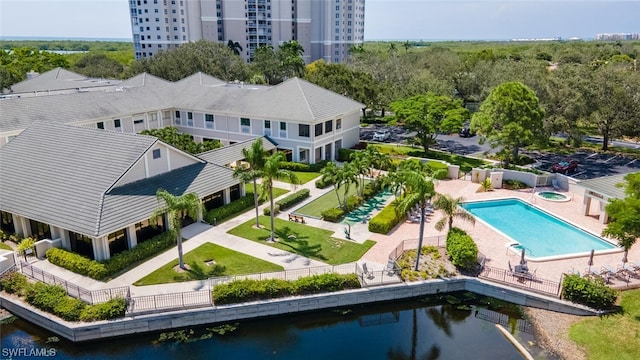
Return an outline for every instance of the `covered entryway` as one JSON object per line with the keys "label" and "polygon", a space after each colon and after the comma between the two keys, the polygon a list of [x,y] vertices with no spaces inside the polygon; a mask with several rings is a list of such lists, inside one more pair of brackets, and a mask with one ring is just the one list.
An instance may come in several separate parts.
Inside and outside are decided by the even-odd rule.
{"label": "covered entryway", "polygon": [[598,202],[598,218],[600,222],[604,224],[608,222],[608,216],[606,212],[606,206],[610,201],[610,199],[620,199],[625,198],[624,187],[619,187],[618,184],[624,183],[624,176],[627,174],[619,174],[621,175],[610,176],[587,180],[577,183],[577,186],[583,187],[585,191],[583,199],[582,212],[584,216],[589,216],[591,215],[590,211],[593,199]]}

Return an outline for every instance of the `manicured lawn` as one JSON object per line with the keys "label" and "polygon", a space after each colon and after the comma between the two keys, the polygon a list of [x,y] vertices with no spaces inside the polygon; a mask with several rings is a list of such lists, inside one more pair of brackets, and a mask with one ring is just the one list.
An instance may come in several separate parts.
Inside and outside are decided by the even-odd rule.
{"label": "manicured lawn", "polygon": [[11,252],[12,248],[9,245],[5,244],[2,242],[0,242],[0,249],[3,250],[10,250]]}
{"label": "manicured lawn", "polygon": [[[289,192],[290,190],[275,187],[274,186],[273,191],[274,198],[276,198],[280,196]],[[251,182],[245,184],[245,191],[247,195],[252,195],[253,193],[253,183]],[[259,196],[261,193],[261,186],[258,182],[257,187]]]}
{"label": "manicured lawn", "polygon": [[[260,223],[264,226],[260,229],[253,228],[254,220],[250,220],[232,229],[228,233],[297,254],[333,265],[341,264],[356,261],[376,243],[368,239],[364,244],[355,243],[338,239],[331,237],[333,231],[323,229],[275,218],[276,236],[280,240],[272,243],[264,241],[270,236],[270,218],[266,216],[260,216]],[[289,235],[295,235],[295,238],[290,238]]]}
{"label": "manicured lawn", "polygon": [[[320,172],[307,172],[293,171],[293,172],[298,178],[300,182],[300,184],[304,184],[320,176]],[[289,179],[287,178],[283,178],[281,179],[277,179],[280,181],[290,183]]]}
{"label": "manicured lawn", "polygon": [[[304,215],[316,218],[321,218],[321,213],[325,210],[339,206],[338,201],[335,190],[331,187],[332,190],[319,197],[306,205],[300,208],[295,211],[296,214]],[[359,187],[352,183],[349,189],[348,196],[355,195]],[[342,189],[338,189],[341,200],[343,198],[344,190]],[[366,184],[369,181],[365,181]]]}
{"label": "manicured lawn", "polygon": [[380,152],[398,156],[408,156],[419,157],[429,159],[443,160],[453,165],[458,165],[467,168],[480,167],[489,163],[482,160],[438,151],[429,151],[426,155],[421,147],[401,146],[385,144],[376,144],[376,146]]}
{"label": "manicured lawn", "polygon": [[[137,286],[208,279],[209,277],[247,274],[266,272],[279,271],[283,270],[283,267],[227,248],[210,243],[206,243],[191,251],[184,255],[184,262],[190,266],[190,270],[179,273],[174,270],[174,267],[178,265],[178,258],[174,260],[134,283]],[[215,261],[215,264],[206,265],[209,260]]]}
{"label": "manicured lawn", "polygon": [[597,317],[589,317],[573,325],[570,329],[570,338],[584,349],[588,359],[608,359],[625,360],[640,359],[640,289],[624,291],[621,294],[621,301],[622,313]]}

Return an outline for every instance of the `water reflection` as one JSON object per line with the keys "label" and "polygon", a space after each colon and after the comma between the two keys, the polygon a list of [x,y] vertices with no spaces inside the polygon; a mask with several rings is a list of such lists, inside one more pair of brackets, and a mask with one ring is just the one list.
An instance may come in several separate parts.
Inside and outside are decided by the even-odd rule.
{"label": "water reflection", "polygon": [[[489,318],[499,318],[514,324],[518,321],[517,311],[511,311],[510,307],[495,308],[491,300],[470,297],[465,293],[453,298],[448,296],[411,301],[360,306],[352,308],[240,322],[236,330],[221,336],[212,330],[220,332],[221,328],[213,326],[183,330],[179,332],[124,337],[107,341],[77,344],[62,340],[51,343],[52,334],[21,320],[2,326],[2,349],[31,348],[56,348],[56,359],[133,359],[141,360],[184,359],[345,359],[349,358],[386,359],[522,359],[521,355],[499,332]],[[511,326],[517,337],[533,340],[533,336]],[[539,354],[536,358],[551,358]],[[170,341],[158,341],[171,337]],[[221,330],[231,330],[233,326]],[[8,357],[3,353],[0,357]]]}

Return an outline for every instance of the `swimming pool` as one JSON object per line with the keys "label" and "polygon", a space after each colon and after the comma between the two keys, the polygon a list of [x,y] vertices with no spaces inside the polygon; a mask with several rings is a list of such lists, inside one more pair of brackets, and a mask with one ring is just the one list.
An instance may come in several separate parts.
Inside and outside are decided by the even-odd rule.
{"label": "swimming pool", "polygon": [[528,259],[539,261],[555,258],[569,257],[587,254],[593,249],[597,251],[620,251],[618,247],[602,239],[518,199],[508,199],[468,202],[461,205],[466,210],[485,223],[508,238],[513,242],[511,248],[518,253],[524,248]]}

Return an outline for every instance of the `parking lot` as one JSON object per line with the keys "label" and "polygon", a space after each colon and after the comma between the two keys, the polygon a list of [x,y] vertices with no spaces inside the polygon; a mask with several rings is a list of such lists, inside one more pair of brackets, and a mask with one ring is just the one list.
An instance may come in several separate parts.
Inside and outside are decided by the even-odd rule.
{"label": "parking lot", "polygon": [[[548,153],[532,152],[521,152],[537,160],[533,167],[539,170],[548,171],[554,163],[559,162],[577,160],[579,164],[575,173],[568,175],[580,180],[640,171],[640,161],[628,156],[624,156],[585,151],[578,151],[569,155],[560,155]],[[461,155],[476,155],[481,158],[483,153],[492,151],[486,143],[482,145],[478,144],[479,137],[475,136],[467,138],[462,138],[457,135],[446,135],[440,134],[437,138],[437,143],[433,148]],[[371,140],[376,130],[380,128],[386,128],[390,130],[390,137],[384,143],[406,143],[409,138],[413,137],[416,133],[409,133],[403,128],[399,126],[369,125],[360,129],[361,140]]]}

